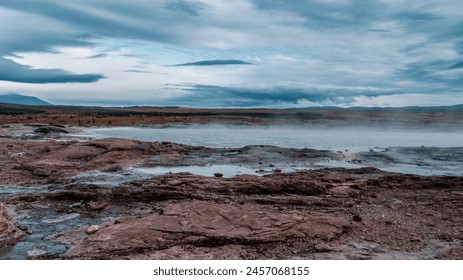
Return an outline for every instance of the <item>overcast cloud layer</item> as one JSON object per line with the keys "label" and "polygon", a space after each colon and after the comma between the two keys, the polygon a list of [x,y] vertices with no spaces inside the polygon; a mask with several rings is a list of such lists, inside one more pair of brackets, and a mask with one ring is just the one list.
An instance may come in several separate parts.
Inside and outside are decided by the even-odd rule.
{"label": "overcast cloud layer", "polygon": [[51,0],[1,0],[0,5],[0,94],[12,92],[33,95],[56,104],[133,105],[172,105],[206,107],[293,107],[327,105],[360,106],[446,105],[463,103],[463,0],[381,0],[371,1],[349,0],[234,0],[194,1],[104,0],[100,1],[84,0],[65,1]]}

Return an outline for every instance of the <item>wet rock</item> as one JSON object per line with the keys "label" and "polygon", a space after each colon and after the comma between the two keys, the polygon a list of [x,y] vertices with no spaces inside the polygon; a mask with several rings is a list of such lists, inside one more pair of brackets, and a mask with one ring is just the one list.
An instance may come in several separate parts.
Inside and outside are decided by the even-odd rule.
{"label": "wet rock", "polygon": [[80,214],[76,213],[71,213],[73,214],[68,214],[55,218],[45,219],[41,221],[44,223],[50,224],[55,223],[59,223],[72,219],[76,218],[80,216]]}
{"label": "wet rock", "polygon": [[0,203],[0,246],[11,245],[15,244],[23,235],[23,232],[14,225],[13,221],[9,215],[6,207],[4,204]]}
{"label": "wet rock", "polygon": [[96,225],[91,225],[93,226],[88,227],[85,231],[86,234],[90,235],[94,234],[98,231],[100,230],[100,226]]}
{"label": "wet rock", "polygon": [[75,203],[74,203],[70,205],[69,204],[69,208],[78,208],[82,206],[82,203],[81,202],[77,202]]}
{"label": "wet rock", "polygon": [[214,172],[214,176],[217,177],[223,177],[223,173],[216,172],[215,174]]}
{"label": "wet rock", "polygon": [[43,126],[45,127],[40,127],[34,130],[34,132],[39,133],[47,134],[52,133],[62,133],[67,134],[70,132],[62,128],[54,126]]}
{"label": "wet rock", "polygon": [[27,251],[28,256],[31,257],[35,257],[47,254],[47,252],[44,248],[40,247],[41,248],[35,248],[31,250]]}
{"label": "wet rock", "polygon": [[29,229],[27,227],[23,225],[19,225],[18,227],[17,225],[17,228],[23,231],[27,231]]}
{"label": "wet rock", "polygon": [[172,148],[173,146],[173,144],[169,141],[164,141],[161,143],[164,147],[168,148]]}

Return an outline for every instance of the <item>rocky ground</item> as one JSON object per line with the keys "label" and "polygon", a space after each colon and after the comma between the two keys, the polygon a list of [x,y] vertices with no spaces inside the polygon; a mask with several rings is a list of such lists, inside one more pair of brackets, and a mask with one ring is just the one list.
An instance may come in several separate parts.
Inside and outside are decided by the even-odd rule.
{"label": "rocky ground", "polygon": [[[0,258],[81,259],[463,259],[463,176],[422,176],[383,172],[375,168],[344,169],[334,168],[285,173],[277,168],[280,161],[305,162],[340,157],[336,153],[306,149],[285,149],[267,146],[250,146],[239,149],[215,149],[179,145],[167,142],[153,143],[116,139],[87,140],[66,136],[66,132],[73,128],[40,125],[2,127],[4,136],[0,140]],[[172,166],[194,164],[205,164],[209,162],[233,164],[246,163],[256,166],[277,166],[267,174],[246,175],[224,178],[218,169],[216,176],[200,176],[187,173],[167,174],[160,176],[136,175],[131,171],[133,166]],[[87,179],[99,174],[104,175],[101,183]]]}

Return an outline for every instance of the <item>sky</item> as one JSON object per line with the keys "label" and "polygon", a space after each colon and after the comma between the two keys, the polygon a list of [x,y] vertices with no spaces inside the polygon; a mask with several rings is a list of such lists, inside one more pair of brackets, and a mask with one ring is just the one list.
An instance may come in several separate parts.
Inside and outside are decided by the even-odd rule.
{"label": "sky", "polygon": [[290,0],[156,0],[76,0],[70,1],[48,0],[0,0],[0,94],[13,93],[35,96],[54,104],[116,106],[150,105],[155,106],[220,107],[261,107],[278,108],[324,106],[425,106],[463,104],[463,0]]}

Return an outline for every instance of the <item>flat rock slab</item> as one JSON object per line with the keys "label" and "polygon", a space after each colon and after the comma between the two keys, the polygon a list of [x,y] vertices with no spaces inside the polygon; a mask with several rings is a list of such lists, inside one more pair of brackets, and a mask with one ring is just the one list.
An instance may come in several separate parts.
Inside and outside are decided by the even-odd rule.
{"label": "flat rock slab", "polygon": [[89,256],[93,258],[116,256],[120,253],[126,254],[130,251],[137,252],[145,250],[151,252],[165,249],[179,245],[200,245],[211,248],[233,244],[256,244],[285,242],[292,239],[302,239],[313,242],[319,240],[330,241],[340,236],[348,226],[349,222],[343,218],[322,214],[306,215],[293,210],[289,213],[282,213],[261,209],[257,206],[245,206],[238,204],[220,204],[200,201],[198,202],[183,202],[166,206],[158,213],[101,228],[98,232],[86,238],[70,250],[66,256],[70,257]]}

